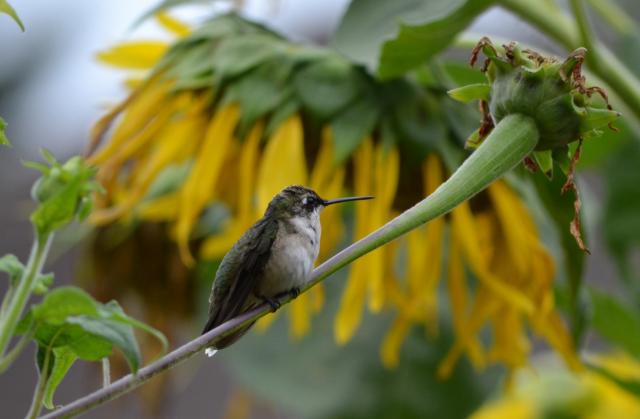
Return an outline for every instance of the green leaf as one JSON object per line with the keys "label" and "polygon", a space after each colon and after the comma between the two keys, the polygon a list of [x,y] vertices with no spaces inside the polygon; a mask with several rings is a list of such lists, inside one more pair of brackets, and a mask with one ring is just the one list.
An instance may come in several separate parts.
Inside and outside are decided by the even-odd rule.
{"label": "green leaf", "polygon": [[33,293],[37,295],[43,295],[48,292],[49,288],[53,283],[54,279],[54,274],[50,273],[46,274],[42,274],[38,276],[34,284]]}
{"label": "green leaf", "polygon": [[354,0],[350,4],[332,40],[332,46],[356,62],[366,64],[370,67],[378,67],[379,74],[385,78],[401,74],[425,62],[430,57],[444,49],[456,35],[470,24],[472,20],[488,7],[493,2],[489,0],[398,0],[394,1],[378,0]]}
{"label": "green leaf", "polygon": [[374,128],[380,114],[380,109],[375,99],[368,96],[362,96],[358,100],[336,116],[331,122],[334,146],[334,163],[339,164],[349,157],[367,135],[370,135]]}
{"label": "green leaf", "polygon": [[241,74],[278,55],[284,52],[284,45],[280,40],[271,35],[261,34],[245,34],[222,39],[212,58],[213,62],[213,70],[217,77],[224,80]]}
{"label": "green leaf", "polygon": [[[11,17],[18,25],[23,32],[26,30],[23,23],[11,5],[5,0],[0,0],[0,13],[4,13]],[[2,144],[2,139],[3,135],[1,127],[0,128],[0,144]]]}
{"label": "green leaf", "polygon": [[50,292],[43,300],[40,304],[33,309],[33,313],[34,321],[55,325],[60,325],[64,323],[68,317],[72,316],[85,315],[96,317],[99,315],[98,304],[91,296],[77,287],[66,286],[57,288]]}
{"label": "green leaf", "polygon": [[64,377],[77,358],[74,352],[70,348],[65,346],[52,349],[53,360],[53,364],[50,370],[48,379],[45,390],[44,406],[49,409],[54,409],[53,398],[56,390]]}
{"label": "green leaf", "polygon": [[339,57],[329,57],[312,63],[297,73],[294,79],[294,85],[299,98],[304,107],[308,108],[313,114],[322,120],[325,120],[336,114],[354,100],[359,92],[360,82],[352,64]]}
{"label": "green leaf", "polygon": [[95,318],[87,316],[74,316],[67,319],[68,323],[80,326],[86,332],[94,336],[97,336],[118,347],[124,355],[131,369],[134,373],[138,370],[141,360],[141,354],[131,326],[125,323],[120,321],[102,318]]}
{"label": "green leaf", "polygon": [[100,313],[102,317],[122,323],[141,330],[148,333],[158,339],[162,345],[164,351],[166,352],[168,348],[168,342],[165,336],[160,331],[127,315],[116,301],[111,301],[101,306]]}
{"label": "green leaf", "polygon": [[[385,42],[382,49],[378,70],[379,75],[383,78],[388,78],[399,76],[423,63],[446,48],[456,35],[465,29],[480,14],[492,4],[494,0],[467,0],[449,1],[441,0],[439,1],[421,2],[424,6],[421,11],[421,24],[417,25],[405,20],[400,29],[396,38]],[[417,16],[414,20],[419,20]]]}
{"label": "green leaf", "polygon": [[294,65],[292,60],[284,58],[276,60],[270,60],[262,64],[230,85],[227,89],[224,102],[230,102],[237,101],[242,109],[240,124],[240,138],[250,129],[256,121],[277,108],[293,93],[290,78]]}
{"label": "green leaf", "polygon": [[24,271],[25,267],[14,254],[8,254],[0,257],[0,271],[8,274],[10,282],[14,284],[20,279]]}
{"label": "green leaf", "polygon": [[466,102],[478,100],[489,100],[490,85],[484,83],[479,84],[474,84],[468,85],[447,91],[448,95],[455,100],[466,103]]}
{"label": "green leaf", "polygon": [[636,333],[640,328],[640,313],[637,309],[633,309],[624,305],[619,299],[594,289],[590,289],[590,294],[593,310],[592,326],[600,335],[636,357],[640,359],[640,334]]}
{"label": "green leaf", "polygon": [[[8,139],[6,135],[5,130],[7,125],[5,121],[0,117],[0,145],[12,146]],[[0,0],[1,3],[2,0]]]}

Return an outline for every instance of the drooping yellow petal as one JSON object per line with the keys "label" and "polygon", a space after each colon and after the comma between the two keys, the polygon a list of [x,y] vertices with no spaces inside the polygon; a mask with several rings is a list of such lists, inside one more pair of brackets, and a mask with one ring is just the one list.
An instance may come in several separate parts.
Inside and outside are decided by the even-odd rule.
{"label": "drooping yellow petal", "polygon": [[519,290],[514,288],[508,284],[501,281],[497,278],[489,271],[488,262],[481,257],[482,251],[476,236],[476,229],[469,205],[466,201],[452,211],[452,215],[453,233],[456,234],[467,259],[472,269],[477,275],[479,280],[507,302],[516,306],[528,314],[532,314],[535,309],[531,300]]}
{"label": "drooping yellow petal", "polygon": [[[155,83],[150,83],[137,92],[132,93],[130,102],[126,103],[125,112],[106,145],[95,154],[89,158],[89,162],[94,165],[99,165],[116,152],[129,140],[137,133],[145,127],[156,113],[166,105],[166,100],[171,83],[163,82],[157,82]],[[92,135],[96,142],[111,122],[118,114],[110,111],[105,117],[101,118],[92,131]]]}
{"label": "drooping yellow petal", "polygon": [[161,10],[161,12],[156,13],[155,17],[158,23],[165,29],[175,35],[179,37],[183,37],[188,35],[191,33],[191,29],[189,25],[165,12]]}
{"label": "drooping yellow petal", "polygon": [[289,306],[290,330],[291,336],[295,339],[299,339],[309,332],[311,325],[311,308],[310,293],[302,293],[294,300],[293,300]]}
{"label": "drooping yellow petal", "polygon": [[529,218],[523,208],[520,200],[515,198],[514,193],[503,181],[498,181],[489,187],[488,191],[494,204],[495,211],[503,226],[502,232],[505,237],[508,244],[508,254],[511,262],[520,273],[526,273],[532,260],[529,255],[522,251],[522,245],[527,242],[528,229],[531,226]]}
{"label": "drooping yellow petal", "polygon": [[304,140],[302,126],[299,115],[293,115],[280,125],[268,141],[264,151],[258,173],[257,194],[258,211],[262,214],[273,197],[285,187],[296,184],[307,184],[307,172],[304,148]]}
{"label": "drooping yellow petal", "polygon": [[[399,153],[396,147],[386,148],[384,144],[377,144],[374,159],[374,181],[376,198],[373,202],[373,213],[369,215],[370,232],[379,227],[389,220],[399,177]],[[367,258],[367,272],[369,288],[369,309],[373,312],[380,312],[385,301],[384,286],[385,277],[384,260],[385,248],[379,248],[370,253]]]}
{"label": "drooping yellow petal", "polygon": [[407,319],[399,315],[394,321],[387,333],[383,341],[381,348],[381,357],[383,365],[387,368],[396,368],[399,362],[399,354],[401,346],[409,333],[410,323]]}
{"label": "drooping yellow petal", "polygon": [[[366,267],[370,254],[356,260],[351,266],[344,291],[341,297],[340,305],[335,319],[334,330],[335,341],[339,344],[344,344],[352,337],[361,321],[363,307],[365,300],[367,285]],[[373,141],[367,137],[354,153],[354,191],[356,195],[370,195],[373,189],[371,164],[373,157]],[[354,238],[362,238],[368,231],[368,218],[372,209],[371,201],[364,201],[355,206],[355,215]]]}
{"label": "drooping yellow petal", "polygon": [[515,399],[512,399],[490,403],[471,415],[469,419],[534,419],[539,417],[535,404],[535,400],[527,400],[519,398]]}
{"label": "drooping yellow petal", "polygon": [[189,236],[198,216],[205,206],[214,196],[214,188],[233,137],[233,132],[239,118],[240,113],[237,105],[233,104],[224,107],[216,112],[206,131],[203,143],[193,167],[181,190],[181,200],[180,213],[176,225],[176,235],[182,260],[190,266],[194,261],[188,246]]}
{"label": "drooping yellow petal", "polygon": [[184,117],[168,123],[157,140],[158,145],[154,150],[146,164],[141,168],[139,173],[134,179],[125,199],[120,205],[98,210],[91,214],[90,219],[93,223],[100,224],[110,222],[131,210],[142,198],[159,173],[168,165],[172,163],[178,163],[190,156],[197,145],[205,122],[202,117],[188,118]]}
{"label": "drooping yellow petal", "polygon": [[460,339],[466,339],[468,342],[467,352],[472,363],[476,368],[482,368],[484,365],[484,358],[482,350],[477,338],[468,332],[466,313],[469,306],[468,299],[468,290],[465,281],[465,276],[463,263],[456,237],[452,234],[450,241],[448,259],[449,259],[447,281],[453,326],[456,336]]}
{"label": "drooping yellow petal", "polygon": [[239,194],[238,211],[219,234],[208,237],[203,243],[200,250],[202,257],[206,259],[215,259],[223,257],[240,237],[256,220],[254,205],[254,186],[256,182],[256,168],[258,160],[259,146],[263,130],[263,123],[257,123],[252,129],[243,145],[238,166],[238,171],[235,177],[238,181],[237,189]]}
{"label": "drooping yellow petal", "polygon": [[151,201],[141,204],[137,212],[139,217],[144,220],[158,222],[169,221],[175,219],[179,210],[180,196],[178,193],[172,193],[170,194],[164,195]]}
{"label": "drooping yellow petal", "polygon": [[[321,144],[310,177],[310,187],[314,190],[322,197],[326,199],[330,199],[340,197],[342,193],[345,174],[345,166],[335,167],[333,156],[333,138],[330,128],[325,127],[322,132]],[[343,236],[344,228],[341,216],[341,208],[338,204],[324,209],[321,214],[321,227],[323,225],[318,262],[325,260],[332,252]]]}
{"label": "drooping yellow petal", "polygon": [[159,41],[138,41],[134,42],[128,42],[117,45],[96,54],[97,59],[103,63],[116,67],[127,69],[140,69],[144,70],[151,69],[158,61],[166,51],[168,47],[167,43]]}

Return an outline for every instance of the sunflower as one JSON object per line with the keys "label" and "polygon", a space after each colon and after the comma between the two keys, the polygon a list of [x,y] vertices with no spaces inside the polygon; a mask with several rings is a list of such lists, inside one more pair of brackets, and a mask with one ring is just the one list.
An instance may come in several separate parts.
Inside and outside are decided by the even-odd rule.
{"label": "sunflower", "polygon": [[[107,190],[91,220],[98,225],[136,220],[167,224],[184,264],[192,267],[197,260],[219,260],[238,238],[261,215],[273,195],[290,184],[305,184],[328,198],[351,191],[359,195],[375,195],[377,199],[356,205],[353,217],[353,236],[359,238],[379,227],[444,181],[448,170],[434,140],[449,141],[447,128],[433,130],[434,117],[443,95],[424,89],[408,78],[382,82],[329,49],[292,44],[268,30],[232,14],[215,17],[194,31],[164,14],[159,22],[180,37],[172,46],[136,42],[117,46],[97,56],[105,63],[134,70],[149,69],[143,78],[129,83],[131,94],[96,123],[90,148],[92,162],[99,167],[98,177]],[[411,327],[418,325],[434,336],[438,333],[439,289],[447,288],[455,340],[438,373],[447,377],[461,355],[466,354],[477,368],[499,361],[512,371],[525,365],[532,350],[529,330],[548,342],[574,370],[580,368],[569,334],[555,307],[553,293],[554,261],[540,239],[534,220],[516,190],[501,180],[471,202],[459,206],[446,218],[438,219],[398,240],[357,260],[351,267],[335,321],[335,340],[345,345],[357,331],[365,306],[374,313],[384,310],[395,313],[395,319],[381,345],[381,359],[390,368],[399,362],[401,346]],[[321,309],[325,298],[321,285],[302,295],[288,306],[292,337],[302,337],[310,330],[312,315]],[[322,215],[322,224],[333,226],[322,234],[320,261],[328,257],[346,236],[340,208],[328,208]],[[485,327],[492,331],[490,342],[479,337]],[[274,319],[274,314],[262,319],[262,328]]]}

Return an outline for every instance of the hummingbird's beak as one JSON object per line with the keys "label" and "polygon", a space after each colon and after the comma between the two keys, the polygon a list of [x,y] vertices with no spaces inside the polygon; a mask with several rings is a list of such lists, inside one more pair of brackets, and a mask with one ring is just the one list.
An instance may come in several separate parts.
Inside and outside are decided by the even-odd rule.
{"label": "hummingbird's beak", "polygon": [[367,200],[375,198],[372,196],[361,196],[359,197],[348,197],[335,199],[331,200],[327,200],[323,201],[323,205],[326,206],[338,203],[353,201],[360,200]]}

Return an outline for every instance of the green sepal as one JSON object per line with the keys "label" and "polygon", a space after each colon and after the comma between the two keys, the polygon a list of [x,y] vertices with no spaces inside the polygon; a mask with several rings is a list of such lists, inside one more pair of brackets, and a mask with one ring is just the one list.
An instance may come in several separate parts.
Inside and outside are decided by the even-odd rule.
{"label": "green sepal", "polygon": [[474,149],[478,147],[482,142],[482,140],[480,136],[480,128],[478,128],[472,133],[468,137],[465,142],[465,148],[468,149]]}
{"label": "green sepal", "polygon": [[488,101],[491,87],[489,84],[483,83],[473,84],[453,89],[447,92],[449,96],[455,100],[465,103],[470,101],[477,100],[483,100]]}
{"label": "green sepal", "polygon": [[533,155],[536,162],[539,168],[547,178],[551,179],[553,176],[553,165],[552,150],[546,150],[544,151],[534,151]]}
{"label": "green sepal", "polygon": [[620,116],[619,112],[607,109],[588,107],[577,110],[580,118],[580,130],[582,138],[588,138],[600,136],[602,132],[598,130],[598,129],[606,126],[617,120]]}
{"label": "green sepal", "polygon": [[569,149],[568,145],[563,147],[557,148],[552,150],[552,157],[558,166],[565,175],[569,172],[571,160],[571,157],[569,153]]}
{"label": "green sepal", "polygon": [[23,274],[25,267],[14,254],[6,254],[0,258],[0,271],[8,274],[10,283],[14,286],[19,280]]}

